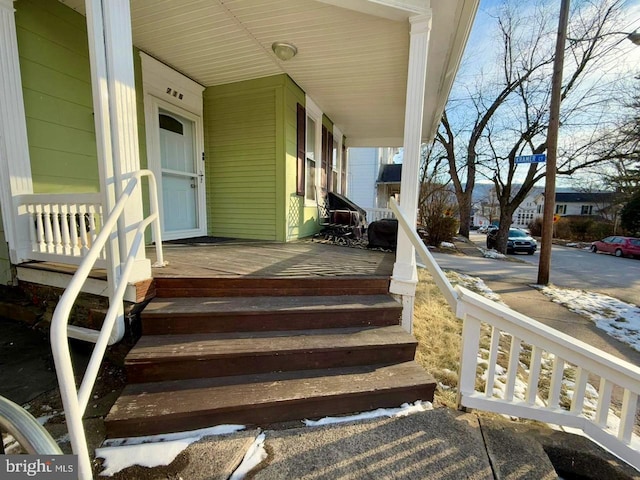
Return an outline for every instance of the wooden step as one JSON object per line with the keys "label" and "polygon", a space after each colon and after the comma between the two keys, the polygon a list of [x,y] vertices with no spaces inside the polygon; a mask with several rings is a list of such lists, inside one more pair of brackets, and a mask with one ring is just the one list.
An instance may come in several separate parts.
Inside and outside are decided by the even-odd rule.
{"label": "wooden step", "polygon": [[389,284],[389,276],[379,276],[309,277],[275,277],[265,278],[248,276],[240,278],[231,278],[159,277],[155,279],[156,297],[202,297],[261,296],[354,295],[364,295],[383,294],[388,292]]}
{"label": "wooden step", "polygon": [[407,362],[413,359],[417,342],[400,325],[374,328],[350,328],[319,330],[181,335],[145,335],[128,354],[125,361],[128,381],[134,383],[252,374],[294,370],[321,369],[371,364]]}
{"label": "wooden step", "polygon": [[412,361],[399,364],[352,367],[321,370],[287,372],[154,383],[134,384],[127,386],[105,420],[108,437],[128,437],[182,431],[222,424],[237,424],[265,426],[277,422],[365,411],[383,407],[393,407],[418,400],[432,401],[436,381],[416,363]]}
{"label": "wooden step", "polygon": [[155,298],[141,313],[143,335],[230,332],[291,330],[304,330],[318,328],[339,328],[348,327],[397,325],[400,321],[402,306],[387,294],[381,295],[268,297],[223,297]]}

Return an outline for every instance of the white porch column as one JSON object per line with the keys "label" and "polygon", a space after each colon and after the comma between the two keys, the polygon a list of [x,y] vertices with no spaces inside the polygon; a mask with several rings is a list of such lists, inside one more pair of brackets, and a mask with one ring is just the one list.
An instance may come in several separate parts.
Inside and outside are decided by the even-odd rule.
{"label": "white porch column", "polygon": [[27,258],[26,253],[30,248],[28,221],[28,215],[18,216],[14,199],[16,195],[33,193],[32,179],[25,116],[13,4],[13,0],[0,0],[0,203],[6,242],[8,242],[11,262],[15,264],[22,262]]}
{"label": "white porch column", "polygon": [[[422,137],[423,111],[429,38],[431,26],[431,11],[426,14],[410,17],[411,28],[404,131],[403,160],[400,196],[400,209],[410,225],[416,225],[419,194],[418,182],[420,163],[420,149]],[[401,296],[403,305],[402,324],[407,331],[412,332],[413,310],[417,280],[416,264],[414,247],[403,230],[399,228],[396,258],[390,288],[390,292]]]}
{"label": "white porch column", "polygon": [[[140,169],[135,88],[133,61],[133,52],[129,0],[86,0],[87,21],[92,80],[92,84],[101,190],[104,196],[106,211],[111,210],[126,183],[122,179],[126,174]],[[141,192],[139,188],[132,197],[117,228],[118,234],[111,243],[112,271],[117,277],[120,263],[119,252],[125,253],[132,241],[134,233],[130,227],[143,219],[143,206]],[[143,249],[136,254],[136,262],[129,281],[134,282],[152,277],[150,263]]]}

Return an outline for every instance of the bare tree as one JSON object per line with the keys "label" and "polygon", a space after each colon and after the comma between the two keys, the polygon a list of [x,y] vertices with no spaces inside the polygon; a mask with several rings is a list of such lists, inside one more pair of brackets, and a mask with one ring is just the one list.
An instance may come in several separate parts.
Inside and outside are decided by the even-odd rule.
{"label": "bare tree", "polygon": [[[550,74],[553,57],[554,14],[543,1],[534,8],[524,2],[511,4],[506,1],[495,16],[499,42],[498,54],[495,66],[496,76],[488,79],[483,75],[472,89],[468,89],[468,101],[449,102],[437,138],[447,153],[449,168],[460,207],[461,234],[468,235],[472,192],[478,174],[493,181],[500,208],[500,225],[496,242],[498,250],[504,251],[513,213],[545,173],[543,165],[534,163],[524,166],[515,163],[517,155],[545,153],[551,83]],[[603,94],[608,87],[602,79],[612,52],[616,52],[617,44],[611,40],[619,27],[623,0],[585,1],[576,3],[571,15],[570,40],[567,46],[562,101],[561,135],[565,134],[559,153],[558,175],[571,175],[603,160],[590,154],[598,137],[595,132],[609,121],[607,106],[610,95]],[[472,112],[473,118],[468,127],[459,123],[467,120],[462,116],[451,117],[452,110],[462,108]]]}

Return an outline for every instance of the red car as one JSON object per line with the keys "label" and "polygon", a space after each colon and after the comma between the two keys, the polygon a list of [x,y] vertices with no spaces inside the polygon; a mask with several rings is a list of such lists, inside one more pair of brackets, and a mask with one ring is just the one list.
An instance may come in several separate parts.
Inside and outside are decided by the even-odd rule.
{"label": "red car", "polygon": [[631,256],[640,258],[640,238],[617,236],[611,236],[602,240],[593,242],[590,248],[593,253],[600,251],[608,253],[613,253],[616,257]]}

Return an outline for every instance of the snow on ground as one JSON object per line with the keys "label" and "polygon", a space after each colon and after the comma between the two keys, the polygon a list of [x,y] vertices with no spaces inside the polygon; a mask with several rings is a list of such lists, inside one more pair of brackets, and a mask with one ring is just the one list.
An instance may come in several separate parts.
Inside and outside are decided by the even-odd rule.
{"label": "snow on ground", "polygon": [[104,476],[111,476],[128,467],[135,465],[150,467],[168,465],[186,448],[191,444],[205,437],[232,433],[244,429],[244,425],[221,425],[215,427],[169,434],[105,440],[104,447],[95,449],[96,457],[103,458],[105,468],[99,475]]}
{"label": "snow on ground", "polygon": [[606,295],[587,291],[536,285],[532,285],[554,301],[566,307],[570,310],[593,321],[597,327],[616,339],[629,345],[636,350],[640,352],[640,308],[635,305],[626,303]]}
{"label": "snow on ground", "polygon": [[504,306],[507,306],[500,300],[500,296],[496,294],[485,284],[483,280],[477,277],[473,277],[465,274],[450,270],[444,272],[447,277],[452,284],[453,285],[460,285],[470,290],[483,296],[488,299],[496,302]]}
{"label": "snow on ground", "polygon": [[316,421],[304,419],[303,422],[306,426],[312,427],[346,422],[384,417],[401,417],[423,411],[432,410],[434,406],[429,402],[418,401],[413,404],[406,403],[397,408],[382,408],[375,410],[361,413],[356,415],[336,417],[326,417]]}
{"label": "snow on ground", "polygon": [[265,434],[261,432],[256,438],[247,451],[241,463],[231,476],[229,480],[242,480],[254,468],[267,458],[268,455],[264,447]]}
{"label": "snow on ground", "polygon": [[489,250],[481,249],[485,258],[499,259],[503,259],[508,258],[503,254],[493,249]]}
{"label": "snow on ground", "polygon": [[454,248],[456,248],[455,244],[448,242],[441,242],[440,244],[440,248],[456,249]]}

